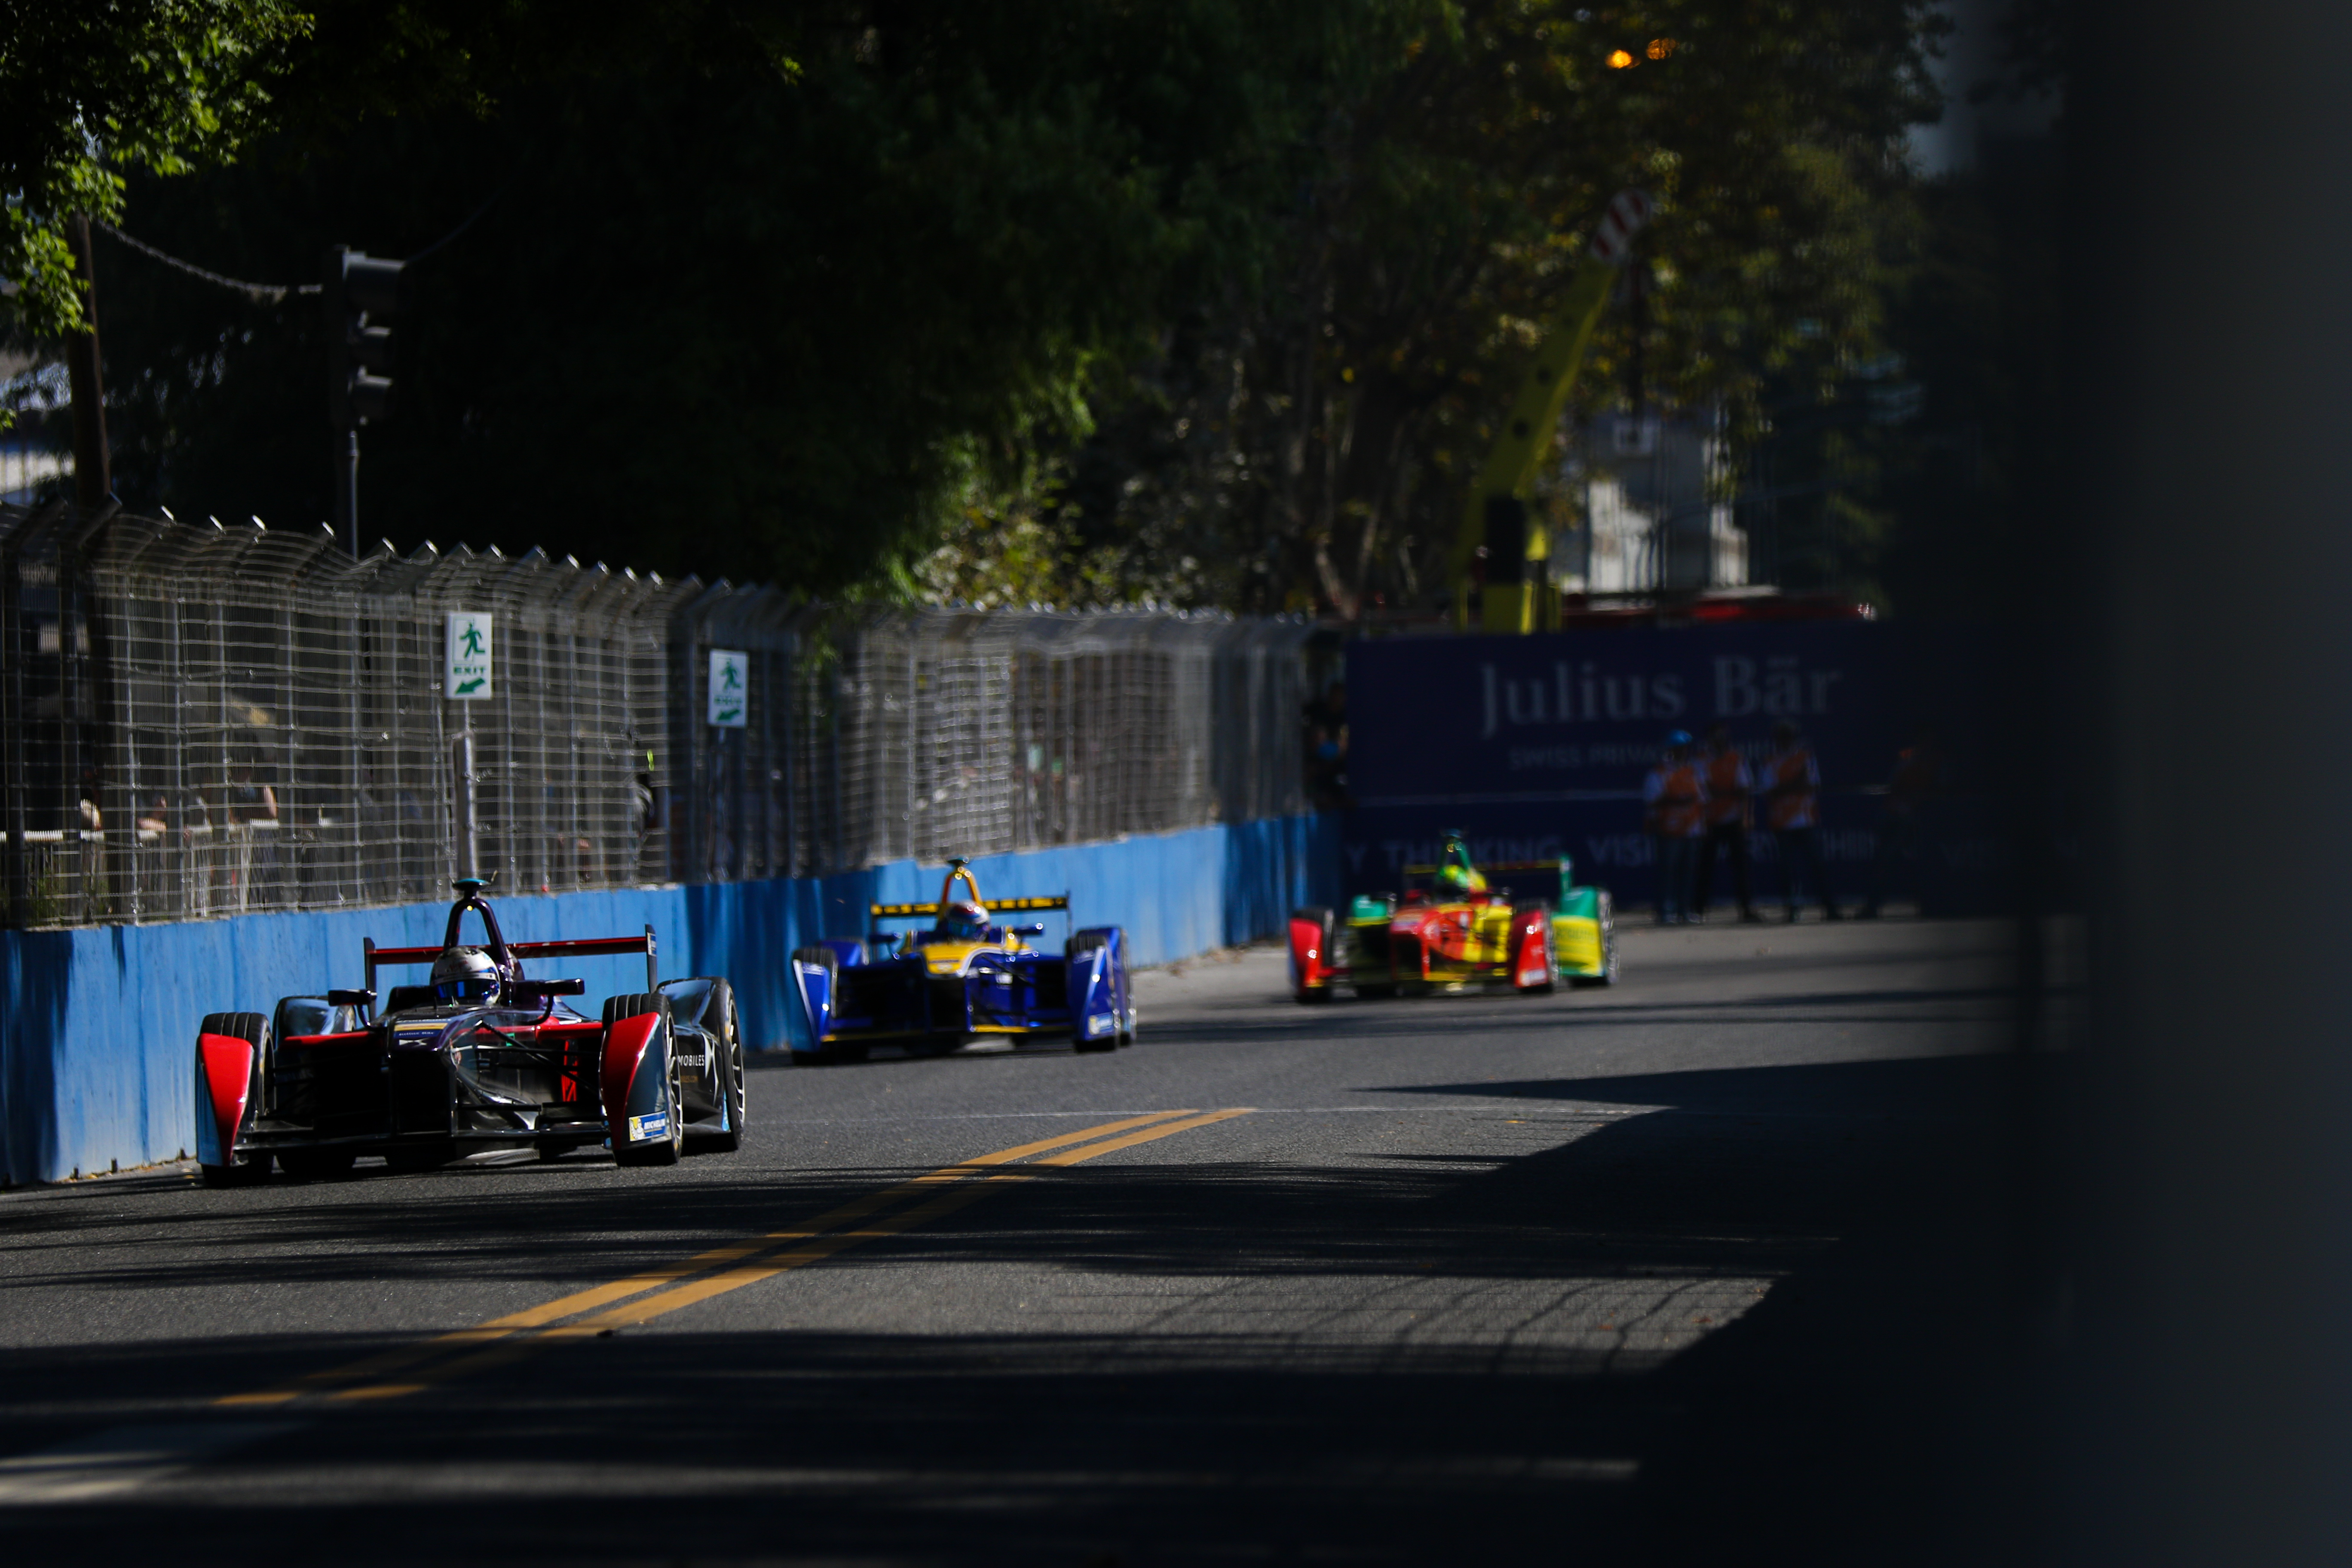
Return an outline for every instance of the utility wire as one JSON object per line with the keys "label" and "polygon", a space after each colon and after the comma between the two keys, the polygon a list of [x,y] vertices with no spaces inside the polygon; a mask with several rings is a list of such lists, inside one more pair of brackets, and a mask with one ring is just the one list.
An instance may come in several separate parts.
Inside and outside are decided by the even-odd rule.
{"label": "utility wire", "polygon": [[[289,295],[313,295],[321,292],[321,284],[281,285],[255,283],[215,273],[158,249],[103,220],[92,218],[90,223],[136,251],[202,280],[245,295],[259,303],[278,303]],[[507,193],[504,184],[457,226],[437,240],[404,259],[402,265],[417,261],[454,241],[467,230]]]}
{"label": "utility wire", "polygon": [[209,283],[245,294],[258,303],[277,303],[289,294],[315,294],[321,291],[320,284],[288,285],[260,284],[236,279],[211,271],[164,252],[128,234],[108,222],[93,218],[91,224],[135,250],[173,268]]}
{"label": "utility wire", "polygon": [[417,261],[452,242],[467,230],[504,195],[511,184],[511,179],[507,184],[503,184],[469,216],[446,236],[404,259],[403,265]]}

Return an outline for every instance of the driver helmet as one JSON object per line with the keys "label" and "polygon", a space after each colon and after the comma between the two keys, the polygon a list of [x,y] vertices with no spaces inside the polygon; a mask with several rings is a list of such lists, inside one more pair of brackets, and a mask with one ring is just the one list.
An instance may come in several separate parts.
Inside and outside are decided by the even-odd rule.
{"label": "driver helmet", "polygon": [[1449,862],[1440,868],[1437,876],[1438,885],[1446,891],[1465,893],[1471,890],[1471,871],[1458,863]]}
{"label": "driver helmet", "polygon": [[500,974],[490,958],[478,947],[455,947],[445,950],[433,964],[430,979],[436,998],[443,1003],[481,1005],[495,1001],[500,989]]}
{"label": "driver helmet", "polygon": [[973,900],[950,904],[941,913],[939,922],[940,931],[955,941],[981,941],[986,938],[991,917],[984,907]]}

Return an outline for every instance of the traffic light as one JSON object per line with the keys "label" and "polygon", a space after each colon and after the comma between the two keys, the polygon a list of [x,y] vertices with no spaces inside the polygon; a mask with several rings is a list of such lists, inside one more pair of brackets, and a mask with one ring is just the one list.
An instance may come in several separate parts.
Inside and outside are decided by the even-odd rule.
{"label": "traffic light", "polygon": [[330,395],[333,423],[338,431],[385,418],[391,410],[392,328],[380,323],[395,313],[403,262],[375,258],[337,245],[327,251],[323,293],[330,362]]}
{"label": "traffic light", "polygon": [[387,417],[392,407],[392,329],[382,321],[395,314],[403,262],[372,258],[340,245],[327,249],[321,288],[328,360],[331,428],[337,472],[332,495],[336,530],[355,559],[358,552],[357,514],[358,427]]}

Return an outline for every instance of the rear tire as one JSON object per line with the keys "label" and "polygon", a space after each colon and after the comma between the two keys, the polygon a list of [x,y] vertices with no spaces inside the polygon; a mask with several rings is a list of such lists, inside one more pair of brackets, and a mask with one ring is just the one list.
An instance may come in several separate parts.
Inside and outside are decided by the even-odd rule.
{"label": "rear tire", "polygon": [[693,1154],[736,1152],[740,1146],[745,1101],[745,1068],[738,1008],[728,981],[714,979],[705,1013],[706,1027],[711,1037],[711,1054],[719,1059],[710,1065],[719,1077],[719,1095],[726,1111],[729,1131],[688,1135],[685,1152]]}
{"label": "rear tire", "polygon": [[[248,1091],[247,1117],[259,1116],[267,1088],[265,1073],[272,1037],[268,1019],[258,1013],[226,1013],[205,1016],[200,1025],[200,1033],[225,1036],[245,1040],[255,1047],[255,1062]],[[251,1186],[268,1180],[273,1161],[269,1152],[251,1153],[243,1163],[235,1163],[234,1133],[230,1147],[223,1152],[233,1163],[226,1166],[199,1165],[203,1183],[209,1187],[226,1188]]]}

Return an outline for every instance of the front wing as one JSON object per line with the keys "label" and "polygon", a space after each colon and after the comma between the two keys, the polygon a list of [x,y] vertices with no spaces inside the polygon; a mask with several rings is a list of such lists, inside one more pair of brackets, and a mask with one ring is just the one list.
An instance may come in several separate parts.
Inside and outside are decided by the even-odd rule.
{"label": "front wing", "polygon": [[835,955],[831,963],[796,956],[792,966],[807,1044],[795,1048],[815,1052],[829,1045],[966,1037],[976,1036],[1066,1036],[1081,1040],[1115,1036],[1133,1029],[1122,930],[1111,926],[1076,932],[1065,956],[1026,952],[984,955],[958,975],[933,975],[920,956],[865,962],[862,944],[839,940],[823,944]]}
{"label": "front wing", "polygon": [[[675,1030],[661,1015],[651,1012],[604,1022],[560,1016],[526,1025],[465,1017],[412,1022],[394,1016],[358,1029],[276,1037],[264,1026],[244,1036],[201,1032],[194,1055],[197,1158],[203,1164],[231,1167],[259,1156],[314,1148],[383,1153],[404,1145],[569,1147],[606,1142],[643,1142],[667,1136],[672,1116],[698,1130],[715,1114],[725,1131],[726,1096],[718,1095],[716,1110],[688,1090],[684,1104],[672,1104],[670,1055],[702,1031],[685,1017]],[[698,1019],[699,995],[679,998],[681,1013]],[[699,1059],[712,1060],[707,1042]]]}

